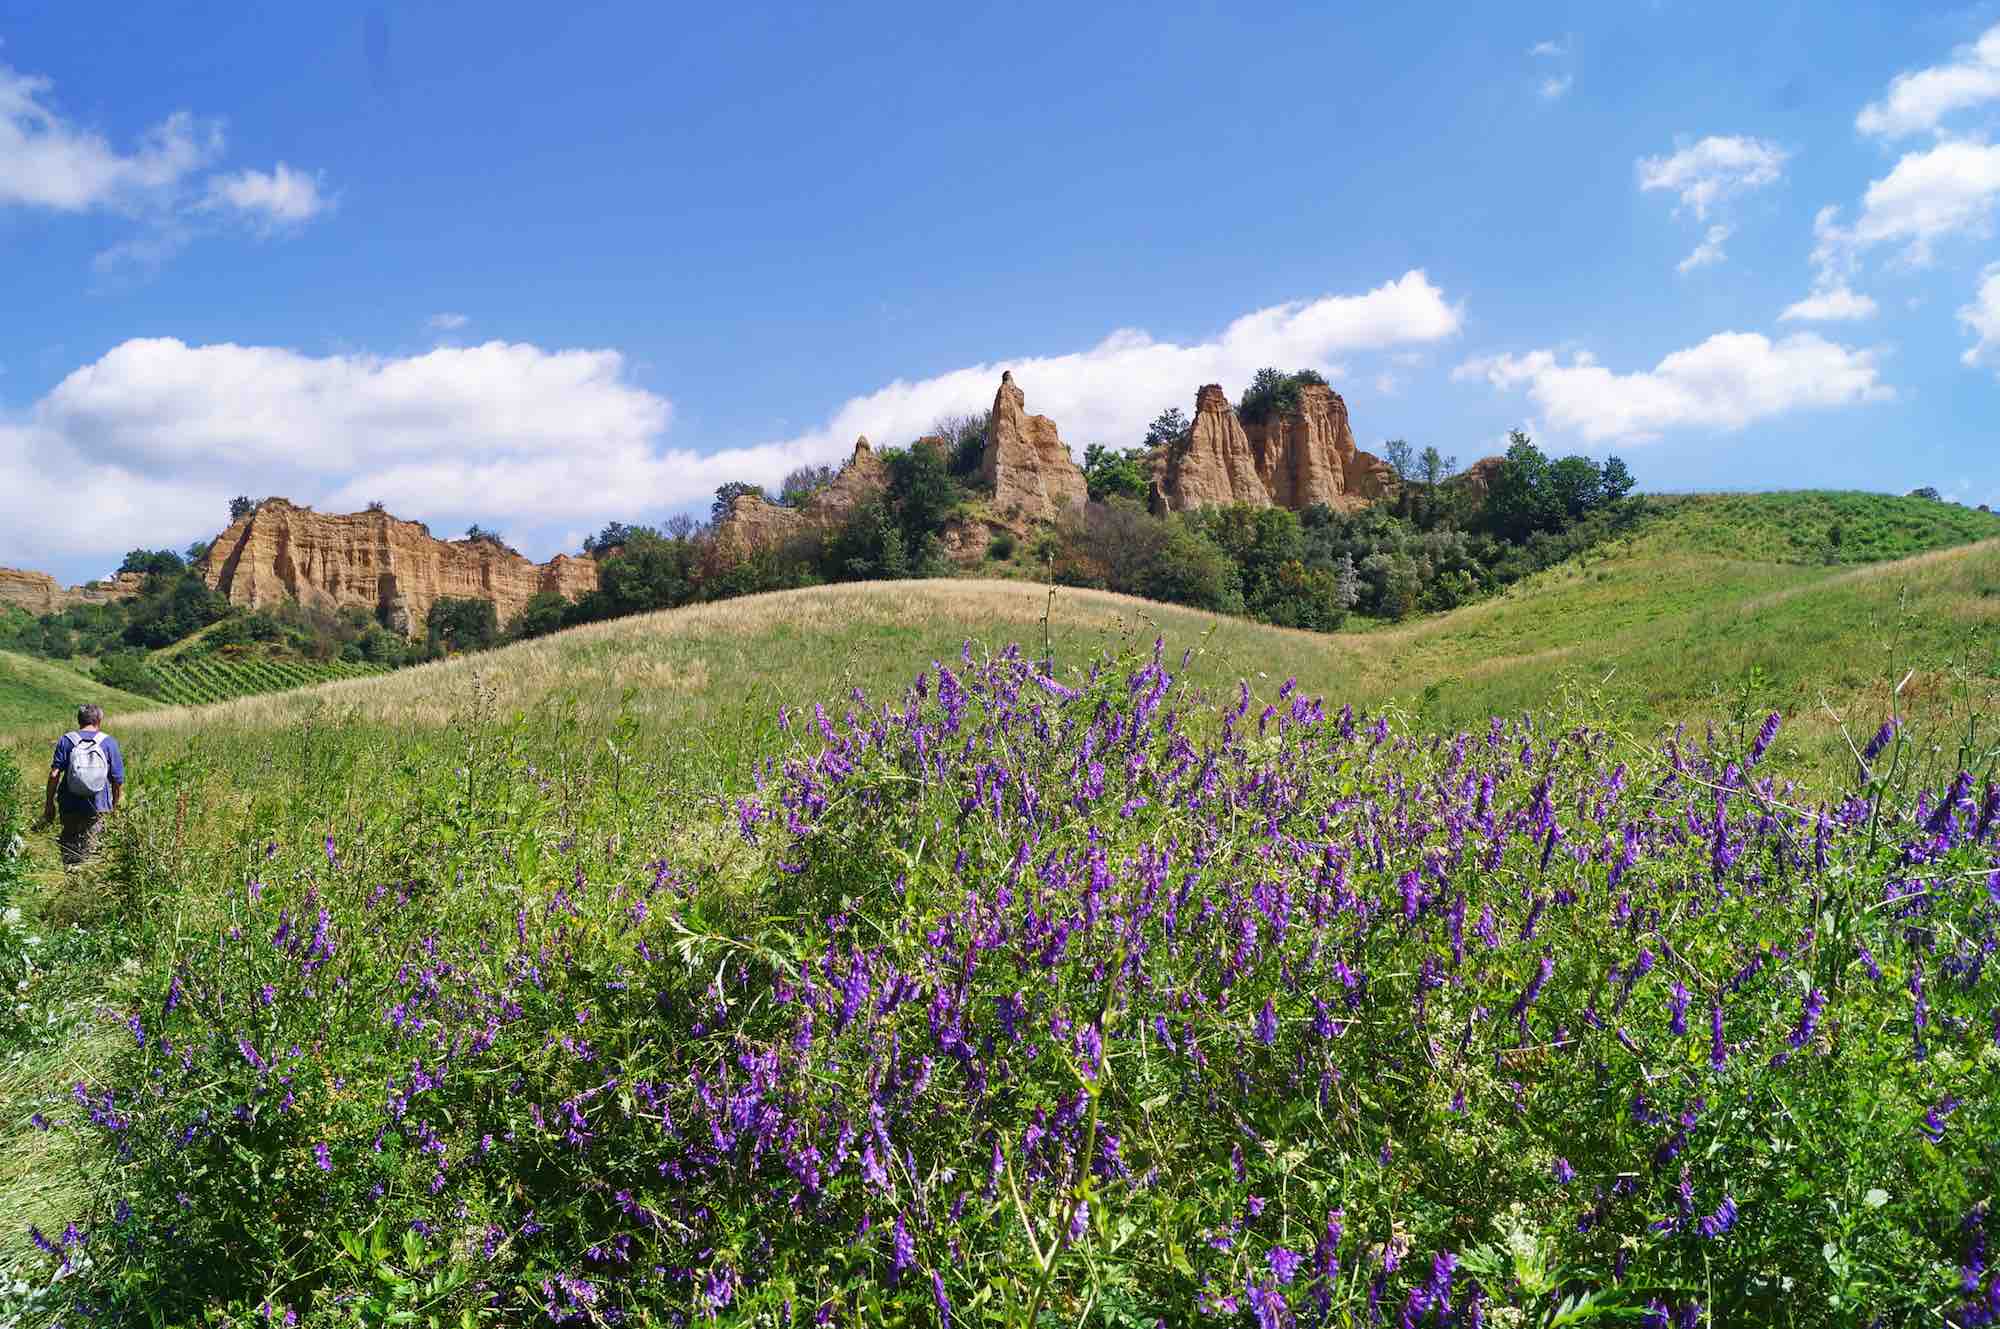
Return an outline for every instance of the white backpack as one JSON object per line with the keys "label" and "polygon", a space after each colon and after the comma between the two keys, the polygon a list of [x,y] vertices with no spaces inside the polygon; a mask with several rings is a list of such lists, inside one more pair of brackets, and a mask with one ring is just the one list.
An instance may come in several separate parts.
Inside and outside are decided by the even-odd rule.
{"label": "white backpack", "polygon": [[109,779],[109,762],[102,748],[99,735],[76,731],[68,735],[71,747],[67,760],[64,783],[67,792],[77,797],[92,798],[105,789]]}

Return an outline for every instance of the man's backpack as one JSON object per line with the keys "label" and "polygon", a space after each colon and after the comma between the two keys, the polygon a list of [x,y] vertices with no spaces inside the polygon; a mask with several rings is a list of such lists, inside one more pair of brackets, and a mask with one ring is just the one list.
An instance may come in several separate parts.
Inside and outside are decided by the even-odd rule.
{"label": "man's backpack", "polygon": [[82,798],[93,798],[104,790],[109,780],[109,761],[103,750],[99,736],[78,731],[68,735],[71,745],[66,764],[64,783],[67,793]]}

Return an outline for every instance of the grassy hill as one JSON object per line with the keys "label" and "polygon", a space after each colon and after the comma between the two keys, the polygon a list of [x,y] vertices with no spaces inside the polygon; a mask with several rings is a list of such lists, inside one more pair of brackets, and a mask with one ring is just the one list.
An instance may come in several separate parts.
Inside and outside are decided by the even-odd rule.
{"label": "grassy hill", "polygon": [[1872,729],[1903,682],[1902,704],[1920,718],[1954,724],[1992,702],[2000,681],[2000,517],[1920,499],[1810,492],[1676,497],[1634,533],[1475,605],[1444,615],[1326,635],[1285,630],[1112,594],[1010,581],[856,583],[763,595],[599,624],[491,652],[360,680],[201,708],[166,708],[135,722],[159,737],[286,726],[318,712],[378,725],[436,727],[476,708],[508,712],[557,699],[600,726],[629,716],[640,748],[682,767],[701,754],[707,779],[742,778],[737,755],[773,731],[779,706],[897,689],[928,661],[1017,641],[1039,655],[1045,638],[1061,670],[1085,664],[1109,646],[1140,647],[1162,634],[1172,655],[1193,649],[1193,679],[1220,688],[1245,677],[1261,695],[1293,676],[1304,691],[1361,708],[1396,702],[1428,726],[1465,727],[1588,692],[1593,715],[1643,734],[1673,722],[1725,721],[1776,708],[1789,718],[1785,748],[1793,770],[1845,770],[1839,724]]}
{"label": "grassy hill", "polygon": [[112,714],[122,716],[153,709],[160,703],[107,687],[64,664],[0,650],[0,736],[19,730],[59,729],[73,723],[76,706],[86,700],[96,700]]}

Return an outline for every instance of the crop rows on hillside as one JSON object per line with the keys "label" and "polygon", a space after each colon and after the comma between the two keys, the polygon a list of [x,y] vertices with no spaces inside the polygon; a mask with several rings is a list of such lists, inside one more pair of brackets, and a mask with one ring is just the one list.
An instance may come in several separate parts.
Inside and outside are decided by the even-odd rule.
{"label": "crop rows on hillside", "polygon": [[201,655],[171,660],[155,660],[147,667],[159,680],[162,699],[175,704],[201,704],[250,695],[282,691],[340,679],[369,676],[385,672],[379,665],[344,662],[320,662],[256,658],[229,660]]}

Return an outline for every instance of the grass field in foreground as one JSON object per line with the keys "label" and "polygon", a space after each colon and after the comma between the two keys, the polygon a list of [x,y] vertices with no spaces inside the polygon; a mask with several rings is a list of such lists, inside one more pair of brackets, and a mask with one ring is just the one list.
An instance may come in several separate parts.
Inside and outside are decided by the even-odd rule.
{"label": "grass field in foreground", "polygon": [[[35,1130],[30,1114],[61,1107],[67,1085],[93,1078],[129,1037],[119,1014],[158,997],[167,959],[224,927],[270,845],[304,882],[332,836],[353,870],[449,884],[555,859],[573,807],[587,806],[595,874],[636,872],[654,853],[740,883],[739,839],[719,800],[749,791],[753,758],[787,751],[778,708],[825,701],[838,719],[855,688],[889,700],[929,661],[1019,641],[1039,655],[1046,637],[1059,677],[1073,680],[1106,649],[1144,650],[1164,635],[1170,665],[1191,649],[1190,682],[1227,697],[1243,678],[1262,707],[1293,676],[1304,692],[1367,709],[1393,702],[1407,731],[1484,726],[1489,713],[1530,710],[1649,736],[1663,724],[1783,711],[1788,719],[1766,766],[1827,786],[1846,778],[1835,714],[1860,734],[1874,729],[1903,678],[1902,705],[1933,738],[2000,710],[2000,543],[1960,544],[1956,525],[1900,532],[1877,545],[1927,553],[1867,566],[1835,566],[1788,554],[1768,525],[1797,519],[1819,501],[1772,495],[1768,501],[1690,499],[1629,538],[1452,615],[1322,637],[1104,594],[1007,582],[952,581],[849,585],[763,596],[583,628],[517,647],[373,678],[189,709],[108,699],[134,768],[130,805],[99,866],[65,880],[35,842],[21,931],[38,938],[25,1001],[32,1024],[0,1054],[0,1214],[0,1273],[33,1263],[25,1223],[57,1229],[76,1211],[75,1134]],[[23,709],[1,711],[13,756],[32,777],[81,688],[105,694],[69,670],[4,657]],[[724,891],[717,927],[754,915],[756,903]],[[1726,550],[1768,548],[1786,556],[1729,557]]]}

